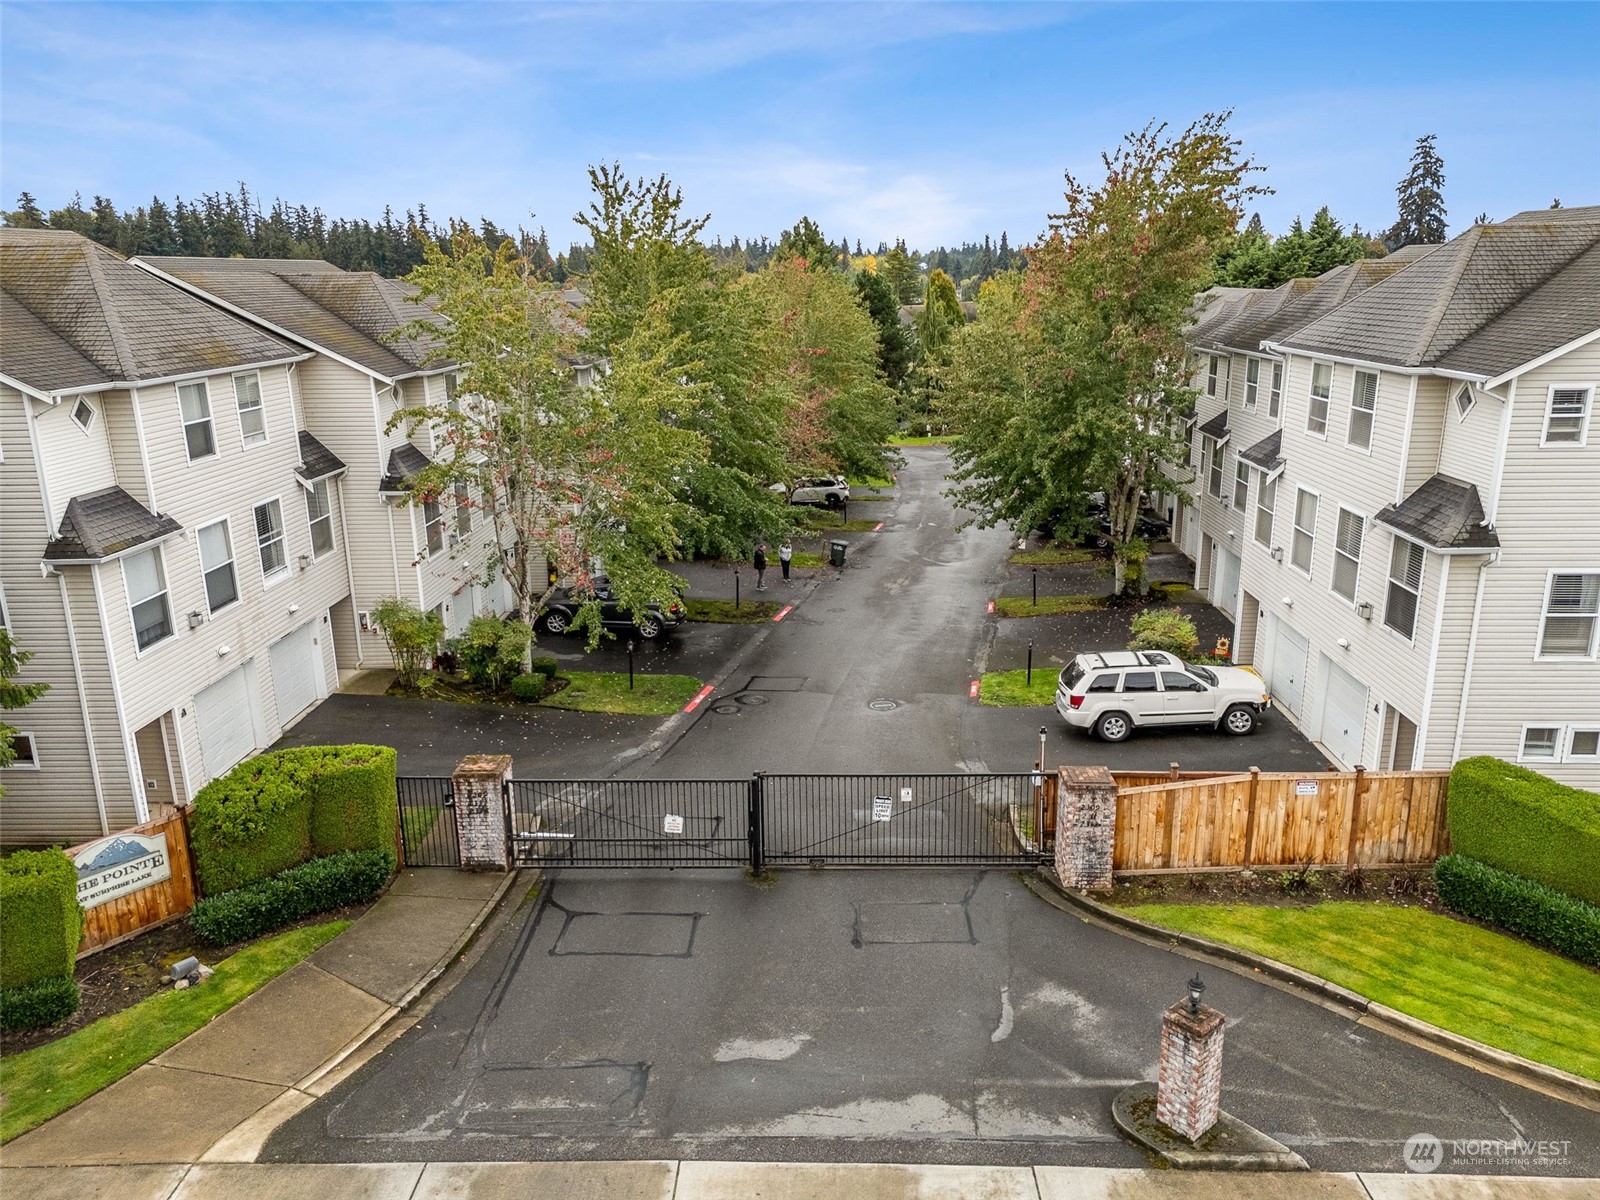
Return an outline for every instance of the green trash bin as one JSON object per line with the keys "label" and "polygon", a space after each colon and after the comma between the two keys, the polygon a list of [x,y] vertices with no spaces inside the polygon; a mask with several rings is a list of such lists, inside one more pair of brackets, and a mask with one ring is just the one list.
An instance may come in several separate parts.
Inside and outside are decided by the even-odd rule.
{"label": "green trash bin", "polygon": [[833,567],[841,568],[845,566],[848,543],[840,540],[835,540],[830,543],[831,550],[830,562]]}

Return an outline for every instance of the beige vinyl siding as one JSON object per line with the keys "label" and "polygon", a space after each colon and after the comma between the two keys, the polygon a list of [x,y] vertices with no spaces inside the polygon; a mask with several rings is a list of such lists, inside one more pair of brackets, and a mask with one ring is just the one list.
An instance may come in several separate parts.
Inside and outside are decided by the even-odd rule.
{"label": "beige vinyl siding", "polygon": [[1436,376],[1417,377],[1415,402],[1413,406],[1411,431],[1404,468],[1403,486],[1398,491],[1398,499],[1404,499],[1440,470],[1439,461],[1446,419],[1450,381]]}
{"label": "beige vinyl siding", "polygon": [[151,497],[148,477],[140,445],[135,406],[132,395],[127,392],[100,393],[96,398],[102,409],[102,416],[118,485],[148,508],[158,508],[160,497]]}
{"label": "beige vinyl siding", "polygon": [[89,431],[84,430],[70,417],[75,400],[68,398],[53,406],[34,404],[34,423],[39,455],[47,478],[51,529],[57,529],[70,499],[109,488],[118,482],[111,452],[102,400],[97,396],[89,399],[98,414]]}
{"label": "beige vinyl siding", "polygon": [[[93,740],[109,827],[112,831],[129,827],[139,822],[138,797],[141,791],[133,772],[131,730],[124,731],[120,718],[117,687],[120,677],[118,671],[128,657],[109,646],[96,595],[95,576],[98,571],[104,579],[104,566],[63,567],[62,573],[67,582],[72,628],[76,639],[82,684],[89,707]],[[132,645],[131,618],[128,645]]]}
{"label": "beige vinyl siding", "polygon": [[[1600,424],[1592,413],[1586,446],[1540,446],[1550,385],[1600,386],[1600,343],[1591,343],[1517,379],[1497,519],[1502,549],[1497,563],[1488,569],[1460,754],[1489,754],[1516,760],[1524,724],[1600,726],[1600,660],[1538,660],[1536,653],[1550,571],[1600,570]],[[1600,764],[1529,764],[1574,786],[1600,790]]]}
{"label": "beige vinyl siding", "polygon": [[[1454,742],[1461,705],[1471,638],[1472,619],[1477,599],[1481,568],[1488,558],[1478,555],[1446,557],[1430,555],[1430,565],[1437,564],[1450,572],[1435,660],[1431,708],[1424,728],[1419,728],[1419,735],[1425,740],[1418,746],[1419,764],[1424,769],[1446,768],[1451,765]],[[1420,718],[1407,713],[1414,720],[1422,727]]]}
{"label": "beige vinyl siding", "polygon": [[[1458,480],[1477,486],[1487,513],[1493,506],[1496,463],[1499,459],[1504,409],[1504,401],[1487,393],[1479,392],[1477,401],[1465,418],[1461,418],[1452,398],[1445,408],[1443,441],[1440,449],[1438,471]],[[1453,397],[1460,384],[1448,393]]]}

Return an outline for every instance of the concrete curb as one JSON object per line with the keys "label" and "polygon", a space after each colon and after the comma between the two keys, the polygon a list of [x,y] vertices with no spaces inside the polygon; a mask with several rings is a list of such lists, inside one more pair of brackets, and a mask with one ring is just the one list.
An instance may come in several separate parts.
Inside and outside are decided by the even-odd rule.
{"label": "concrete curb", "polygon": [[1135,934],[1146,940],[1182,947],[1217,963],[1247,968],[1349,1012],[1358,1023],[1415,1043],[1433,1051],[1457,1057],[1521,1085],[1584,1108],[1600,1111],[1600,1083],[1527,1059],[1446,1030],[1373,1001],[1363,995],[1312,974],[1255,953],[1143,921],[1063,886],[1052,870],[1045,868],[1039,872],[1051,890],[1071,907],[1118,931]]}
{"label": "concrete curb", "polygon": [[1138,1110],[1143,1105],[1151,1113],[1156,1102],[1157,1085],[1145,1082],[1124,1089],[1113,1100],[1111,1108],[1114,1123],[1126,1137],[1158,1156],[1172,1168],[1191,1170],[1257,1172],[1309,1171],[1306,1160],[1286,1146],[1230,1114],[1220,1111],[1215,1126],[1194,1145],[1150,1116],[1141,1121]]}

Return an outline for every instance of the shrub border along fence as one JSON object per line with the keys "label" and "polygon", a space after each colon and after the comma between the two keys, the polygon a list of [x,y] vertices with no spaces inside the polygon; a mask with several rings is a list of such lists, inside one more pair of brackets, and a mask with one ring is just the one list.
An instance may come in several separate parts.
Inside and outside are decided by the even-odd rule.
{"label": "shrub border along fence", "polygon": [[1441,901],[1453,912],[1482,921],[1585,963],[1600,966],[1600,907],[1552,888],[1463,855],[1453,854],[1438,859],[1433,872]]}
{"label": "shrub border along fence", "polygon": [[1449,822],[1452,850],[1506,872],[1532,880],[1595,905],[1600,905],[1600,794],[1566,786],[1529,769],[1487,756],[1461,760],[1451,772]]}
{"label": "shrub border along fence", "polygon": [[84,916],[77,899],[77,873],[71,859],[61,850],[18,851],[0,862],[0,936],[6,949],[0,960],[0,1028],[8,1032],[55,1023],[77,1010],[80,996],[73,972],[77,948],[82,935]]}

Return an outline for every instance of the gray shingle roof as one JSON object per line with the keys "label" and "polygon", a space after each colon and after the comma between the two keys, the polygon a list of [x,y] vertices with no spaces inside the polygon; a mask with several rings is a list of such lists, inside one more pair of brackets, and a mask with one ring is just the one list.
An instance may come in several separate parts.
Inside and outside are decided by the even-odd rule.
{"label": "gray shingle roof", "polygon": [[1199,433],[1219,441],[1229,436],[1228,417],[1228,410],[1224,409],[1203,423],[1199,427]]}
{"label": "gray shingle roof", "polygon": [[[1321,318],[1281,338],[1282,344],[1292,349],[1410,367],[1438,366],[1454,351],[1455,368],[1490,375],[1518,366],[1600,325],[1600,291],[1581,287],[1581,280],[1594,278],[1593,250],[1600,241],[1600,207],[1525,213],[1498,225],[1478,225]],[[1474,341],[1490,324],[1502,324],[1492,339]],[[1560,279],[1569,269],[1579,272],[1573,287]],[[1527,304],[1518,320],[1499,322]]]}
{"label": "gray shingle roof", "polygon": [[1239,457],[1245,461],[1270,473],[1276,471],[1286,463],[1281,455],[1282,433],[1281,427],[1251,446],[1239,451]]}
{"label": "gray shingle roof", "polygon": [[295,469],[301,477],[309,481],[322,479],[346,470],[346,465],[309,432],[300,430],[298,436],[301,465]]}
{"label": "gray shingle roof", "polygon": [[1373,518],[1378,522],[1434,549],[1496,550],[1500,544],[1494,528],[1485,525],[1485,513],[1476,487],[1442,474],[1436,474],[1398,505],[1385,506]]}
{"label": "gray shingle roof", "polygon": [[154,277],[80,235],[65,231],[3,228],[0,237],[0,370],[41,392],[52,393],[112,386],[295,359],[305,352]]}
{"label": "gray shingle roof", "polygon": [[429,361],[428,355],[438,347],[436,339],[393,339],[394,333],[420,318],[442,327],[444,321],[426,303],[413,303],[416,287],[369,272],[347,272],[319,260],[220,259],[185,257],[142,256],[140,260],[153,268],[181,280],[316,347],[356,363],[390,381],[450,365],[446,360]]}
{"label": "gray shingle roof", "polygon": [[141,544],[155,541],[180,531],[183,526],[164,514],[153,513],[119,486],[72,498],[68,503],[56,537],[45,547],[44,560],[57,562],[99,560]]}
{"label": "gray shingle roof", "polygon": [[408,482],[431,464],[431,460],[419,449],[408,442],[401,445],[391,452],[387,465],[386,475],[380,482],[379,490],[383,493],[395,493],[404,491]]}

